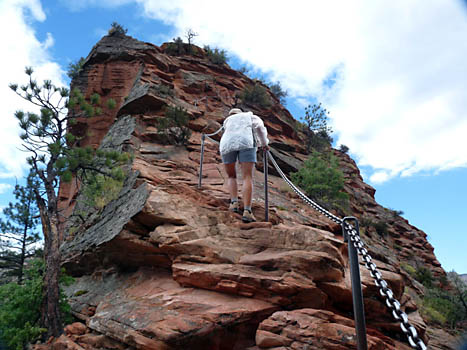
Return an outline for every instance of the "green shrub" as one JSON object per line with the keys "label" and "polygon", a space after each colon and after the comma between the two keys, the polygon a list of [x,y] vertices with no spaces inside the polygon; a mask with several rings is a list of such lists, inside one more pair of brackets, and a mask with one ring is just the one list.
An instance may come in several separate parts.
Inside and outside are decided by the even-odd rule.
{"label": "green shrub", "polygon": [[280,82],[276,82],[276,83],[269,84],[269,87],[271,91],[279,100],[282,105],[285,105],[286,103],[286,97],[288,96],[288,92],[282,89]]}
{"label": "green shrub", "polygon": [[449,284],[449,280],[447,276],[448,275],[441,275],[439,278],[439,282],[441,286],[448,286]]}
{"label": "green shrub", "polygon": [[85,59],[86,58],[81,57],[77,62],[73,63],[69,63],[67,73],[68,77],[71,79],[77,78],[79,74],[82,70],[84,65]]}
{"label": "green shrub", "polygon": [[175,38],[174,38],[172,43],[168,43],[166,47],[164,52],[167,54],[174,56],[178,55],[182,55],[186,53],[185,46],[183,41],[184,40],[179,37]]}
{"label": "green shrub", "polygon": [[322,154],[317,152],[313,152],[309,159],[305,161],[302,168],[298,172],[291,174],[292,181],[305,191],[307,195],[323,206],[330,208],[341,210],[345,210],[348,206],[348,194],[343,192],[344,186],[344,175],[340,169],[337,158],[330,153]]}
{"label": "green shrub", "polygon": [[427,268],[423,266],[419,266],[416,270],[416,273],[415,278],[426,287],[431,288],[433,284],[433,277],[431,272],[432,271]]}
{"label": "green shrub", "polygon": [[[42,260],[33,260],[25,271],[26,277],[22,285],[15,283],[10,283],[0,286],[0,334],[2,334],[2,339],[10,350],[21,350],[26,349],[27,344],[36,340],[47,330],[40,327],[39,323],[41,315],[40,310],[42,298],[42,272],[45,268]],[[65,295],[62,291],[60,294],[60,309],[62,313],[62,320],[66,323],[72,323],[71,310]],[[73,279],[62,272],[60,280],[61,284],[69,284]]]}
{"label": "green shrub", "polygon": [[203,47],[205,51],[208,59],[213,63],[219,65],[226,63],[228,60],[227,53],[225,50],[216,48],[212,49],[207,45]]}
{"label": "green shrub", "polygon": [[170,86],[163,84],[161,84],[156,86],[156,90],[160,95],[165,96],[169,96],[173,97],[174,95],[173,89],[170,88]]}
{"label": "green shrub", "polygon": [[324,130],[321,130],[316,132],[309,135],[308,143],[310,148],[315,150],[322,151],[331,145],[333,141],[333,139],[328,131]]}
{"label": "green shrub", "polygon": [[249,71],[250,73],[250,68],[246,67],[247,66],[242,66],[238,71],[243,74],[246,75],[248,75]]}
{"label": "green shrub", "polygon": [[411,277],[415,278],[417,273],[415,268],[409,264],[404,262],[401,262],[400,267],[405,270]]}
{"label": "green shrub", "polygon": [[123,187],[124,177],[113,178],[102,175],[96,175],[92,182],[86,183],[83,187],[83,193],[86,203],[91,206],[99,210],[101,210],[109,203],[113,200],[117,199],[120,192]]}
{"label": "green shrub", "polygon": [[108,35],[113,36],[113,35],[120,36],[125,36],[128,30],[118,23],[114,21],[111,25],[111,27],[108,31]]}
{"label": "green shrub", "polygon": [[343,144],[341,144],[339,148],[340,151],[347,154],[349,150],[349,147]]}
{"label": "green shrub", "polygon": [[442,313],[430,306],[426,305],[422,305],[421,312],[422,315],[430,320],[430,322],[435,323],[440,325],[444,325],[447,321],[447,319]]}
{"label": "green shrub", "polygon": [[367,217],[362,217],[359,221],[360,226],[363,227],[368,228],[372,227],[375,229],[376,233],[383,237],[388,235],[388,224],[384,221],[374,221],[371,219]]}
{"label": "green shrub", "polygon": [[391,219],[396,219],[400,216],[404,214],[405,213],[401,210],[397,210],[389,208],[384,208],[388,213],[391,217]]}
{"label": "green shrub", "polygon": [[429,288],[425,291],[425,295],[422,302],[421,314],[431,322],[455,328],[459,322],[464,322],[467,318],[465,311],[465,308],[460,300],[456,297],[454,293],[436,287],[434,288]]}
{"label": "green shrub", "polygon": [[360,228],[361,227],[369,227],[373,225],[373,221],[370,218],[366,217],[362,217],[359,221]]}
{"label": "green shrub", "polygon": [[244,88],[244,89],[240,94],[240,98],[244,103],[249,104],[256,104],[262,107],[266,108],[271,106],[271,101],[267,93],[267,90],[258,82],[253,85],[248,86]]}
{"label": "green shrub", "polygon": [[181,107],[174,107],[170,106],[166,108],[165,117],[160,118],[157,127],[159,131],[165,133],[168,137],[170,142],[181,145],[186,145],[191,134],[191,130],[188,128],[189,116],[185,109]]}
{"label": "green shrub", "polygon": [[378,234],[383,237],[388,235],[388,224],[384,221],[379,221],[374,223],[373,223],[372,227],[373,226]]}

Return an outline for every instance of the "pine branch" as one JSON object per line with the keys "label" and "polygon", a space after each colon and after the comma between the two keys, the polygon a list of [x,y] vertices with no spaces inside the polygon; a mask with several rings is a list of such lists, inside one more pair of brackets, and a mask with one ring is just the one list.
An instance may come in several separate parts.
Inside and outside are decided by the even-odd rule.
{"label": "pine branch", "polygon": [[11,256],[6,256],[0,255],[0,260],[2,260],[9,263],[19,264],[21,259],[19,258],[21,257]]}
{"label": "pine branch", "polygon": [[21,247],[15,247],[14,245],[8,244],[6,244],[2,246],[2,248],[15,249],[19,249],[17,250],[21,251]]}

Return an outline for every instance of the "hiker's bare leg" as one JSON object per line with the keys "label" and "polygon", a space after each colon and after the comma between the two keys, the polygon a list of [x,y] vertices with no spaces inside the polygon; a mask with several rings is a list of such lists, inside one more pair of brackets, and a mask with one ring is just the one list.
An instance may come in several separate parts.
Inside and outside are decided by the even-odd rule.
{"label": "hiker's bare leg", "polygon": [[251,207],[252,197],[252,180],[253,168],[255,163],[253,162],[244,162],[240,163],[242,170],[243,183],[242,187],[243,199],[243,203],[245,207]]}
{"label": "hiker's bare leg", "polygon": [[228,177],[227,182],[227,186],[229,191],[230,197],[230,199],[237,198],[238,196],[238,191],[236,173],[235,164],[237,163],[231,163],[229,164],[224,164],[224,167]]}

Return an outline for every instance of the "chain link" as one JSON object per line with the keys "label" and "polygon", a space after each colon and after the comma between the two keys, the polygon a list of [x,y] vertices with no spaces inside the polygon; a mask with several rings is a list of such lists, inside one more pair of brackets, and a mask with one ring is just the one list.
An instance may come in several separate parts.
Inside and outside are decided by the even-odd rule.
{"label": "chain link", "polygon": [[[393,317],[400,322],[401,329],[407,336],[410,346],[418,350],[425,350],[428,348],[420,338],[415,328],[409,322],[407,314],[401,310],[401,306],[398,300],[394,298],[394,294],[388,286],[387,282],[383,279],[381,273],[377,270],[377,266],[372,261],[372,259],[355,229],[350,224],[346,224],[345,229],[350,240],[356,249],[359,255],[361,255],[366,267],[370,272],[371,276],[375,279],[375,284],[379,289],[379,293],[385,298],[385,302],[387,306],[392,312]],[[270,151],[269,158],[275,168],[283,179],[300,198],[316,210],[338,224],[342,224],[343,220],[329,212],[310,199],[288,179],[277,164]]]}

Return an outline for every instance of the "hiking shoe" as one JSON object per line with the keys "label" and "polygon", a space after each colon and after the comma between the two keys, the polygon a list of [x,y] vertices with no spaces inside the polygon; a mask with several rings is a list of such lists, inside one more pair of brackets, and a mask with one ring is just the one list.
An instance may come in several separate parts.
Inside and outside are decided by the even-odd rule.
{"label": "hiking shoe", "polygon": [[256,220],[256,219],[251,211],[247,210],[244,210],[242,218],[242,221],[246,223],[255,222]]}
{"label": "hiking shoe", "polygon": [[235,212],[235,213],[239,213],[240,211],[239,206],[239,202],[237,201],[233,202],[231,202],[229,206],[229,210]]}

